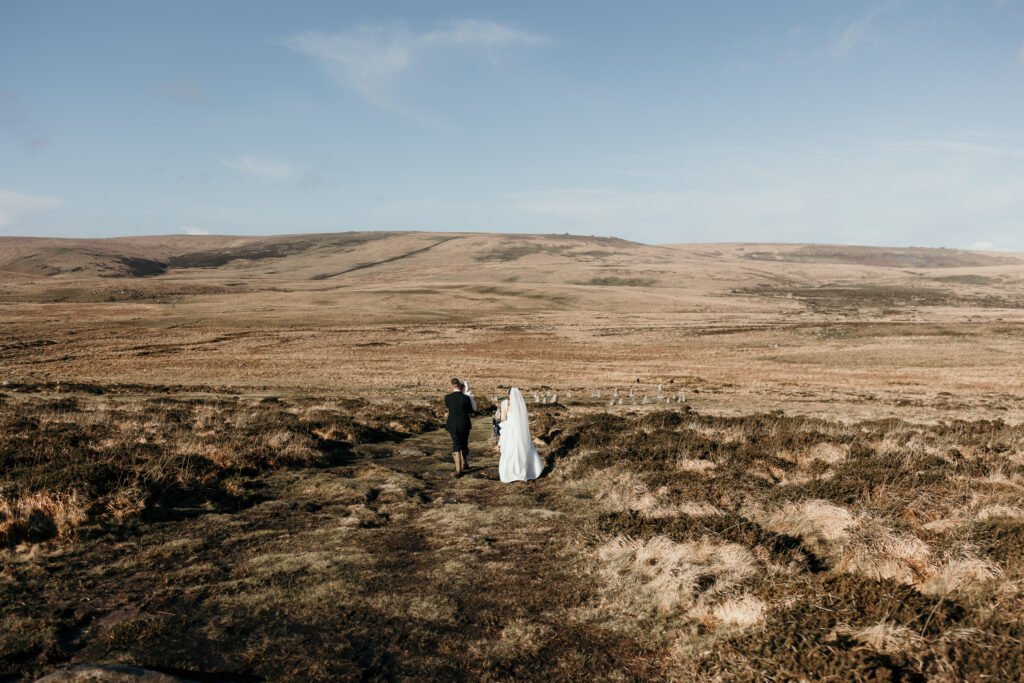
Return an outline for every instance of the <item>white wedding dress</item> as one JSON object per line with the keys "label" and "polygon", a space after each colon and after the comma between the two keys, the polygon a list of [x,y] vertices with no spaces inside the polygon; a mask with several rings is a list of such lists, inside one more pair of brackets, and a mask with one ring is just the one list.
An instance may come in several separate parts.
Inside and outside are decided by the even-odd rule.
{"label": "white wedding dress", "polygon": [[510,392],[508,410],[505,421],[500,424],[499,446],[500,450],[499,471],[500,480],[504,483],[532,480],[540,476],[544,465],[532,441],[529,426],[529,418],[525,401],[519,389],[513,387]]}

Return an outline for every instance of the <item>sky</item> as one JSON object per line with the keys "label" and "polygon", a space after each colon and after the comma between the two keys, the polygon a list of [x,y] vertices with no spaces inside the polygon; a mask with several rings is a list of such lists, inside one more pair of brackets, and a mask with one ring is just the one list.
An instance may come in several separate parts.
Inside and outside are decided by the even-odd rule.
{"label": "sky", "polygon": [[150,234],[262,234],[379,229],[593,234],[656,243],[743,241],[925,246],[1024,251],[1024,0],[893,0],[886,2],[799,0],[428,2],[201,0],[0,0],[0,235],[95,237]]}

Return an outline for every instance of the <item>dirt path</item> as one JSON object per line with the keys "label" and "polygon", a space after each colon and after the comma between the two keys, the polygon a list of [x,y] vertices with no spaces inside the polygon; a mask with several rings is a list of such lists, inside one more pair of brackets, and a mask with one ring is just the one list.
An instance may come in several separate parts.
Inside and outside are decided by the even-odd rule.
{"label": "dirt path", "polygon": [[632,679],[651,676],[656,653],[571,617],[595,598],[578,541],[591,520],[586,501],[565,496],[554,479],[506,486],[497,481],[497,456],[489,448],[486,422],[473,431],[470,474],[454,479],[447,433],[438,430],[405,440],[358,447],[352,461],[336,467],[279,472],[260,481],[262,502],[235,513],[196,511],[190,516],[113,531],[105,537],[86,539],[59,552],[26,557],[7,578],[20,587],[19,626],[40,636],[26,647],[26,665],[9,680],[38,675],[69,664],[123,662],[203,681],[282,679],[325,680],[373,680]]}
{"label": "dirt path", "polygon": [[400,510],[384,533],[369,537],[366,550],[387,561],[389,571],[379,572],[380,587],[413,622],[421,618],[435,622],[413,645],[425,659],[393,662],[404,675],[457,678],[474,671],[468,678],[627,679],[651,673],[649,659],[637,644],[617,641],[584,624],[567,621],[566,616],[592,599],[591,582],[580,554],[581,531],[595,522],[587,503],[564,495],[555,481],[544,479],[531,483],[503,484],[498,480],[498,458],[486,430],[478,426],[472,435],[470,471],[461,478],[452,477],[449,436],[443,431],[424,434],[392,449],[392,444],[360,449],[367,454],[391,455],[381,462],[388,469],[421,482],[428,502],[406,517]]}

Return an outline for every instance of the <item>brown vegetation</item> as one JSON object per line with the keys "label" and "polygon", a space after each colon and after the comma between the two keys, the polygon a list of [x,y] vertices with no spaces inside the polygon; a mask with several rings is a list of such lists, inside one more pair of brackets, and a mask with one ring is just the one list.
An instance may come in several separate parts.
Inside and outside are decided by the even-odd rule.
{"label": "brown vegetation", "polygon": [[[55,403],[20,390],[3,402],[7,434],[2,452],[21,500],[51,501],[36,508],[52,522],[40,536],[19,527],[19,549],[6,551],[4,600],[21,606],[10,614],[0,653],[16,673],[41,673],[63,663],[118,662],[196,677],[344,679],[361,678],[679,678],[744,681],[774,670],[796,679],[831,675],[860,680],[1006,679],[1022,667],[1017,642],[1024,635],[1019,484],[1024,472],[1024,430],[1001,422],[954,422],[930,427],[888,420],[853,424],[776,414],[721,418],[680,410],[620,415],[535,405],[534,424],[553,469],[533,485],[500,486],[482,429],[475,432],[471,477],[452,480],[436,408],[290,397],[257,400],[228,396],[194,399],[82,393]],[[81,603],[81,584],[93,599]]]}
{"label": "brown vegetation", "polygon": [[[1015,257],[941,250],[765,245],[648,246],[597,237],[352,233],[268,238],[179,237],[70,241],[0,238],[0,660],[0,680],[25,680],[70,665],[134,665],[194,680],[889,680],[1015,680],[1024,668],[1024,540],[1024,404],[1018,361],[1024,354],[1023,264]],[[523,387],[549,474],[530,485],[499,485],[486,417],[475,422],[469,476],[453,480],[439,396],[452,373],[469,377],[485,412],[509,384]]]}
{"label": "brown vegetation", "polygon": [[[836,676],[845,680],[1011,680],[1024,668],[1017,642],[1024,635],[1023,564],[1008,557],[1020,544],[1005,533],[997,543],[978,510],[1000,510],[1002,523],[1024,532],[1015,509],[1001,508],[1020,494],[987,485],[997,471],[999,481],[1015,481],[1023,472],[1024,428],[996,422],[954,423],[925,427],[890,421],[849,425],[777,415],[719,418],[674,412],[634,418],[582,417],[561,424],[552,445],[556,465],[551,478],[599,500],[633,490],[633,506],[598,515],[591,547],[594,576],[606,597],[580,614],[638,638],[650,633],[675,655],[666,673],[673,678],[751,680],[772,672],[790,680]],[[929,530],[930,520],[959,519],[955,532]],[[794,458],[792,453],[815,453],[824,457]],[[696,505],[716,512],[681,511]],[[623,472],[630,472],[631,486],[624,487]],[[713,466],[694,468],[694,459]]]}
{"label": "brown vegetation", "polygon": [[239,397],[212,400],[141,397],[118,401],[65,399],[45,402],[28,395],[0,403],[0,470],[5,474],[0,496],[0,546],[73,536],[81,524],[124,520],[140,514],[158,515],[163,508],[212,504],[224,509],[236,509],[258,500],[249,487],[258,474],[282,468],[336,465],[350,459],[353,445],[403,436],[406,429],[418,431],[433,423],[434,416],[423,409],[398,413],[356,399],[322,404],[306,401],[298,405],[284,405],[276,399],[243,400]]}

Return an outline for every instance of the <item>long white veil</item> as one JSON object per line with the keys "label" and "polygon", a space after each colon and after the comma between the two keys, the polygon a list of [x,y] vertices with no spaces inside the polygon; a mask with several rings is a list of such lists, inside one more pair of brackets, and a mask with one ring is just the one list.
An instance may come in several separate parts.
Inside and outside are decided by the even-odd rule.
{"label": "long white veil", "polygon": [[529,426],[529,416],[525,400],[519,388],[511,388],[509,396],[509,405],[506,420],[501,426],[500,444],[501,454],[499,465],[499,474],[502,481],[510,481],[534,479],[538,477],[543,469],[543,462],[540,458],[533,443]]}
{"label": "long white veil", "polygon": [[523,452],[527,452],[532,445],[532,441],[529,426],[529,419],[527,405],[519,388],[512,388],[510,392],[510,399],[507,420],[507,424],[511,429],[517,440],[522,442]]}

